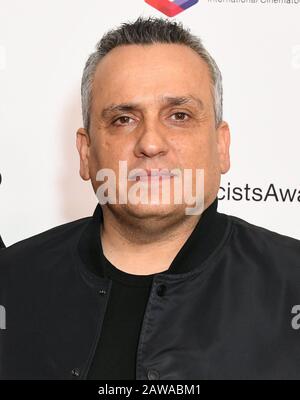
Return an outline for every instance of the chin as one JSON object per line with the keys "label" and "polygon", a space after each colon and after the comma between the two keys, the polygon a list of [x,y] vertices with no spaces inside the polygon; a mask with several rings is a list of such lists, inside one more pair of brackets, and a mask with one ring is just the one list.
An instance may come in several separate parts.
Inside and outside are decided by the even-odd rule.
{"label": "chin", "polygon": [[181,204],[144,204],[138,203],[140,204],[127,204],[126,209],[127,213],[138,218],[158,218],[171,216],[174,217],[178,215],[184,214],[185,206]]}

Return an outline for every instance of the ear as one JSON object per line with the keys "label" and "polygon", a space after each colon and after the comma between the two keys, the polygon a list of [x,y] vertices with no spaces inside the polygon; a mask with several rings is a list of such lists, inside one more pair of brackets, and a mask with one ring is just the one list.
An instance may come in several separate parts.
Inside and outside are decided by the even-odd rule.
{"label": "ear", "polygon": [[219,159],[220,173],[225,174],[230,168],[230,154],[229,150],[230,146],[230,130],[227,122],[223,121],[222,121],[218,127],[217,130],[217,145],[218,149]]}
{"label": "ear", "polygon": [[76,137],[76,146],[79,153],[80,159],[80,174],[81,178],[85,180],[90,180],[89,166],[90,144],[90,138],[88,133],[84,128],[80,128],[77,130]]}

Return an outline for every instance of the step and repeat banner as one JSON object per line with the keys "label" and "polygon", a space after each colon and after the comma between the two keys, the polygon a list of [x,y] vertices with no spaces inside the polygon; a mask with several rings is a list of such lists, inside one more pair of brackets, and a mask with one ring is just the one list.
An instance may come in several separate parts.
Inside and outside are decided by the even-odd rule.
{"label": "step and repeat banner", "polygon": [[0,234],[6,246],[60,224],[91,215],[98,201],[90,184],[79,177],[79,158],[76,147],[76,131],[82,124],[80,92],[80,82],[85,61],[103,34],[123,22],[135,20],[139,16],[158,16],[180,21],[202,40],[204,45],[217,62],[223,77],[223,118],[231,128],[231,169],[222,178],[219,194],[219,211],[234,215],[277,232],[300,239],[300,121],[300,0],[251,0],[147,1],[143,0],[77,1],[0,0]]}

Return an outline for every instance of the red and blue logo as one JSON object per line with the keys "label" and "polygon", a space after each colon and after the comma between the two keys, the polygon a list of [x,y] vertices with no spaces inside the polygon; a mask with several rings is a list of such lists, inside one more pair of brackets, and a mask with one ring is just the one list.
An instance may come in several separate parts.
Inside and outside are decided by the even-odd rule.
{"label": "red and blue logo", "polygon": [[168,0],[145,0],[145,2],[158,10],[164,14],[170,17],[172,17],[178,14],[197,3],[198,3],[199,0],[176,0],[172,1]]}

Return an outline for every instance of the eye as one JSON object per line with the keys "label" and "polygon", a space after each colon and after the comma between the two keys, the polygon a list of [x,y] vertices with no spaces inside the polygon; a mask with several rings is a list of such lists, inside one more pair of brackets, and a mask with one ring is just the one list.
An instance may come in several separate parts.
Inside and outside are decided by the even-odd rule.
{"label": "eye", "polygon": [[187,120],[187,119],[189,119],[184,117],[189,117],[189,115],[187,113],[183,112],[177,112],[173,114],[172,115],[172,116],[176,116],[180,118],[175,118],[175,121],[183,122]]}
{"label": "eye", "polygon": [[119,117],[113,121],[113,125],[115,125],[120,126],[125,125],[129,123],[129,120],[133,119],[132,118],[128,116],[121,116]]}

